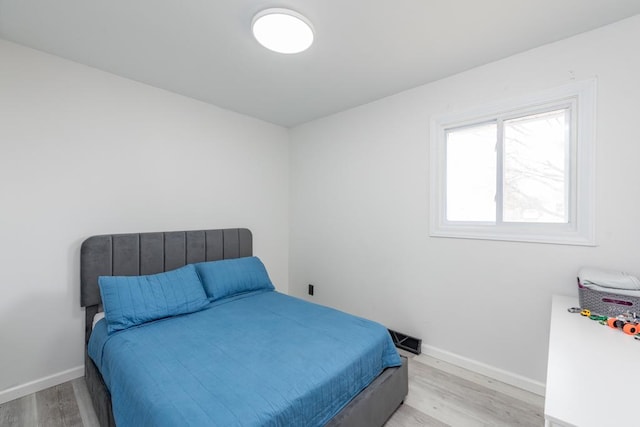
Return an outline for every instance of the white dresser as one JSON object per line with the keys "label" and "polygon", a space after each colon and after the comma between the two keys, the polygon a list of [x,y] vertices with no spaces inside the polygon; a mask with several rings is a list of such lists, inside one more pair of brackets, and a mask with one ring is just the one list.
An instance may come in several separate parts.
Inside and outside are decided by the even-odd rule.
{"label": "white dresser", "polygon": [[640,394],[637,390],[640,385],[640,340],[577,314],[569,313],[567,308],[579,306],[577,297],[554,296],[552,306],[545,404],[545,423],[546,427],[567,426],[587,427],[632,426],[640,425]]}

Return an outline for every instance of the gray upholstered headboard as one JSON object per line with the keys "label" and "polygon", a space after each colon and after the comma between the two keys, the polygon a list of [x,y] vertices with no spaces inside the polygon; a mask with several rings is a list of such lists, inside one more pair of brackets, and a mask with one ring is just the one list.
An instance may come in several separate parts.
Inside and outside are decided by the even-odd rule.
{"label": "gray upholstered headboard", "polygon": [[81,306],[87,307],[86,320],[86,339],[90,332],[91,320],[98,309],[101,299],[98,284],[98,276],[130,276],[152,274],[172,270],[191,263],[252,256],[252,235],[250,230],[242,228],[228,229],[161,232],[91,236],[82,243],[80,272],[81,278]]}

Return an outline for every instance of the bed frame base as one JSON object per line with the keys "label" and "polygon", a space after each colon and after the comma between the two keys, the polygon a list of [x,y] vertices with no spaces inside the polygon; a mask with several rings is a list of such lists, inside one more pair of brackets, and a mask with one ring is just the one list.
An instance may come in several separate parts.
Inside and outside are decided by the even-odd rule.
{"label": "bed frame base", "polygon": [[[93,317],[99,310],[101,302],[97,278],[102,275],[132,275],[151,274],[174,269],[189,263],[214,260],[235,258],[252,255],[252,235],[248,229],[226,229],[222,230],[209,230],[94,236],[84,242],[81,249],[81,305],[85,307],[85,342],[88,343]],[[382,426],[402,403],[408,392],[408,380],[407,359],[402,356],[402,366],[395,368],[388,368],[326,424],[331,427],[369,427]],[[96,366],[85,351],[85,380],[98,419],[102,427],[115,427],[110,394]]]}
{"label": "bed frame base", "polygon": [[[388,368],[346,406],[333,418],[324,427],[364,427],[383,426],[403,402],[408,392],[408,359],[402,356],[402,366],[395,368]],[[110,395],[97,368],[85,352],[85,378],[96,414],[101,427],[116,427],[113,415]]]}
{"label": "bed frame base", "polygon": [[408,359],[401,355],[402,366],[395,368],[388,368],[380,375],[366,388],[351,401],[346,407],[327,423],[325,427],[360,427],[383,426],[403,402],[408,392]]}
{"label": "bed frame base", "polygon": [[99,421],[101,427],[115,427],[115,421],[113,415],[110,395],[97,368],[86,352],[85,353],[85,381],[90,395],[94,410]]}

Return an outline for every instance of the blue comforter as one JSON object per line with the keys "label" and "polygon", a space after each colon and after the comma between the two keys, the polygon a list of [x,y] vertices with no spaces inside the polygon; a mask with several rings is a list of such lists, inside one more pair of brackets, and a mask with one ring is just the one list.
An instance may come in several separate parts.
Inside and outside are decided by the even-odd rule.
{"label": "blue comforter", "polygon": [[89,354],[100,370],[111,393],[114,416],[118,426],[322,426],[336,414],[386,367],[400,366],[400,359],[387,331],[382,325],[272,291],[260,291],[219,301],[198,312],[157,321],[107,335],[105,321],[98,322],[89,341]]}

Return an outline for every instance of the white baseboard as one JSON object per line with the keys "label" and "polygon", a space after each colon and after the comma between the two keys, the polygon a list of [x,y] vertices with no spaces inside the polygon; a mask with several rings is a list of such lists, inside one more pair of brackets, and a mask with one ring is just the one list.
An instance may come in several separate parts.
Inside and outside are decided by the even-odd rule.
{"label": "white baseboard", "polygon": [[427,345],[423,344],[421,349],[423,354],[442,360],[449,363],[486,376],[502,382],[528,391],[544,397],[545,393],[545,384],[541,382],[507,371],[440,349]]}
{"label": "white baseboard", "polygon": [[4,390],[0,391],[0,404],[2,404],[54,386],[84,376],[84,366],[80,366],[39,379],[20,385]]}

